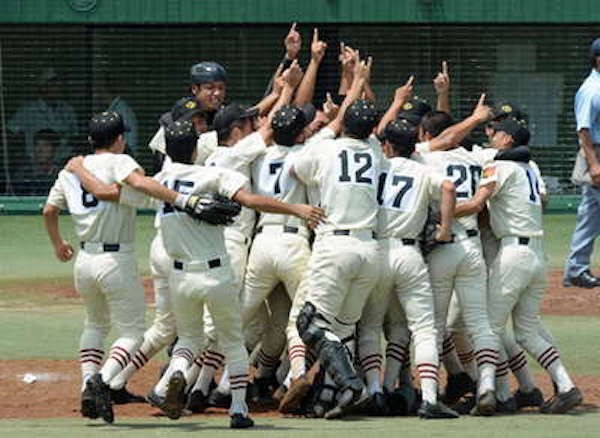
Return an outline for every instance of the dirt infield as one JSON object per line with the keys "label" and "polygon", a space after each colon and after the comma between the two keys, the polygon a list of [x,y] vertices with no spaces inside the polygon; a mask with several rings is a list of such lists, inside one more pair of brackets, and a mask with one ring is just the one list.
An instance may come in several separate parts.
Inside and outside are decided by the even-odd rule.
{"label": "dirt infield", "polygon": [[[11,396],[0,398],[0,418],[38,418],[79,417],[79,391],[80,379],[78,361],[42,360],[25,360],[19,361],[1,360],[0,365],[0,379],[4,393]],[[590,290],[562,287],[561,271],[552,271],[549,276],[549,288],[542,305],[543,314],[562,315],[600,315],[600,290]],[[574,376],[574,380],[583,391],[586,403],[584,410],[595,409],[600,405],[600,376]],[[160,364],[154,360],[131,380],[130,388],[133,392],[145,395],[156,381]],[[72,287],[66,286],[64,282],[48,282],[42,287],[36,287],[36,294],[43,293],[49,301],[66,301],[77,300],[78,296]],[[115,406],[116,417],[129,417],[160,416],[159,411],[145,404]],[[545,394],[550,395],[552,390],[549,378],[545,374],[535,376]],[[154,301],[150,280],[144,280],[148,302]],[[226,415],[225,410],[211,409],[205,415]],[[268,411],[252,414],[256,416],[277,416],[277,412]],[[24,377],[28,374],[34,375],[37,380],[33,383],[24,383]],[[16,287],[11,292],[19,291]]]}

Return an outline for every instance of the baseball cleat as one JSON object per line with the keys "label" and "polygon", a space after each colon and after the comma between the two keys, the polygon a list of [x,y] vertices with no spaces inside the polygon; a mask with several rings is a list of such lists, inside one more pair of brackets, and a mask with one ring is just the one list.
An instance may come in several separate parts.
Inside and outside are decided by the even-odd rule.
{"label": "baseball cleat", "polygon": [[377,392],[372,394],[368,402],[366,412],[373,416],[385,416],[389,415],[389,409],[387,401],[387,395],[382,392]]}
{"label": "baseball cleat", "polygon": [[110,389],[108,385],[102,381],[102,376],[98,373],[91,378],[91,385],[95,400],[96,414],[109,424],[114,422],[114,416],[111,398],[110,397]]}
{"label": "baseball cleat", "polygon": [[387,400],[389,411],[389,415],[396,416],[404,416],[409,415],[416,403],[416,393],[414,388],[409,384],[405,384],[394,390],[395,391],[387,393]]}
{"label": "baseball cleat", "polygon": [[583,397],[580,391],[576,386],[569,391],[557,394],[544,403],[540,409],[540,412],[546,414],[564,414],[575,407],[582,403]]}
{"label": "baseball cleat", "polygon": [[129,392],[126,387],[117,390],[113,389],[110,389],[110,395],[114,405],[118,405],[134,403],[145,403],[147,402],[145,397]]}
{"label": "baseball cleat", "polygon": [[588,270],[575,277],[565,277],[563,280],[563,287],[577,287],[591,289],[600,286],[600,278],[595,276]]}
{"label": "baseball cleat", "polygon": [[484,393],[478,397],[476,405],[471,411],[471,415],[482,416],[490,416],[494,415],[496,408],[496,402],[495,391],[489,390]]}
{"label": "baseball cleat", "polygon": [[85,388],[81,395],[81,412],[82,416],[92,419],[97,419],[98,417],[96,407],[96,403],[92,383],[90,378],[86,382]]}
{"label": "baseball cleat", "polygon": [[509,414],[513,414],[517,412],[517,406],[516,401],[514,397],[509,397],[508,399],[504,401],[496,400],[496,406],[495,411],[496,413]]}
{"label": "baseball cleat", "polygon": [[190,392],[187,402],[186,409],[193,413],[201,413],[209,406],[208,401],[208,397],[200,390],[197,390]]}
{"label": "baseball cleat", "polygon": [[476,398],[473,394],[469,396],[464,396],[459,402],[454,405],[454,409],[461,415],[467,415],[471,413],[474,409],[476,405]]}
{"label": "baseball cleat", "polygon": [[240,429],[249,428],[254,426],[254,422],[249,416],[245,416],[240,413],[234,413],[231,417],[230,424],[230,428],[235,429]]}
{"label": "baseball cleat", "polygon": [[348,388],[340,395],[335,406],[324,414],[324,418],[329,419],[337,419],[343,417],[350,409],[355,408],[359,409],[364,406],[364,404],[368,402],[369,396],[365,388],[363,387],[362,391],[358,392]]}
{"label": "baseball cleat", "polygon": [[[208,404],[213,407],[229,408],[231,404],[231,395],[222,392],[215,388],[210,394],[208,398]],[[250,388],[248,388],[248,393],[251,393]]]}
{"label": "baseball cleat", "polygon": [[459,414],[455,411],[444,404],[445,403],[439,402],[434,404],[424,401],[418,411],[418,417],[425,419],[452,419],[459,418]]}
{"label": "baseball cleat", "polygon": [[444,402],[450,405],[456,404],[460,399],[463,396],[469,393],[476,393],[476,387],[475,383],[467,373],[462,372],[457,374],[449,374],[447,380],[447,385],[445,389]]}
{"label": "baseball cleat", "polygon": [[519,389],[513,394],[516,404],[517,409],[528,407],[540,407],[544,402],[543,395],[540,389],[536,387],[529,392],[524,392]]}
{"label": "baseball cleat", "polygon": [[162,409],[169,419],[178,419],[181,415],[186,403],[185,391],[186,383],[183,372],[179,371],[175,371],[169,380],[167,390]]}
{"label": "baseball cleat", "polygon": [[260,405],[272,405],[274,401],[273,398],[273,393],[278,386],[278,383],[274,375],[269,377],[255,378],[253,382],[256,390],[253,400],[256,403]]}
{"label": "baseball cleat", "polygon": [[311,385],[305,374],[297,379],[292,380],[289,388],[281,400],[279,407],[279,411],[282,413],[291,413],[296,412],[301,408],[303,400],[308,393],[311,387]]}

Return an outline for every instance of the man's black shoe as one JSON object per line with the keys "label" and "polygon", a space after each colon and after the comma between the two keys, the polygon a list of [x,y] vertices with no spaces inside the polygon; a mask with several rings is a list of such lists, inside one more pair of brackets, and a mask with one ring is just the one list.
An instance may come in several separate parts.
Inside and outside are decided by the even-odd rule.
{"label": "man's black shoe", "polygon": [[600,278],[592,275],[590,271],[585,271],[577,277],[564,277],[563,282],[563,287],[571,287],[573,286],[583,288],[591,289],[596,287],[600,287]]}

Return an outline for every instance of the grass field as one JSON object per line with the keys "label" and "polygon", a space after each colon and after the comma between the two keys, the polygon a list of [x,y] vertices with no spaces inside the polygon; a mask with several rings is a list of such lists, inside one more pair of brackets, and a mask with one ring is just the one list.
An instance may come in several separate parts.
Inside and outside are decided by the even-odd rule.
{"label": "grass field", "polygon": [[[141,418],[118,418],[115,425],[109,426],[77,418],[33,420],[23,419],[4,419],[0,408],[0,437],[45,437],[86,436],[137,437],[182,435],[187,436],[195,432],[223,436],[244,435],[290,437],[340,437],[347,438],[380,435],[443,437],[576,437],[600,436],[600,413],[594,412],[555,417],[532,414],[485,419],[466,417],[459,420],[427,422],[412,418],[353,418],[341,421],[310,420],[260,417],[256,419],[258,427],[246,432],[230,431],[223,417],[190,417],[176,422],[149,416]],[[78,339],[83,319],[83,312],[77,298],[56,296],[45,293],[49,289],[71,285],[72,263],[66,264],[56,261],[46,237],[41,217],[0,216],[0,261],[0,362],[8,360],[72,360],[78,348]],[[576,376],[600,377],[600,364],[597,359],[600,342],[600,318],[595,316],[545,316],[544,321],[556,339],[568,369]],[[549,267],[560,269],[564,262],[574,224],[573,215],[546,216],[546,250]],[[138,217],[138,258],[143,273],[147,276],[149,244],[153,236],[152,218],[148,216]],[[65,235],[71,242],[75,242],[70,218],[66,216],[60,219]],[[0,386],[16,377],[0,373]],[[600,256],[595,256],[593,268],[600,264]]]}

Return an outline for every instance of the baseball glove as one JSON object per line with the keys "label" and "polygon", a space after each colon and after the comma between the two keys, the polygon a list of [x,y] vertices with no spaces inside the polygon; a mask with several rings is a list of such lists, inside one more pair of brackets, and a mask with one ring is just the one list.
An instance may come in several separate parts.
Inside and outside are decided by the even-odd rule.
{"label": "baseball glove", "polygon": [[428,207],[428,213],[426,222],[420,236],[419,242],[420,246],[423,256],[427,255],[434,250],[437,246],[441,244],[436,238],[437,228],[440,222],[439,217],[439,212],[434,211],[431,207]]}
{"label": "baseball glove", "polygon": [[241,210],[241,205],[237,202],[217,194],[212,195],[203,195],[199,196],[195,195],[190,196],[186,204],[185,209],[186,213],[198,220],[214,225],[228,225],[233,223],[233,218],[239,214]]}

